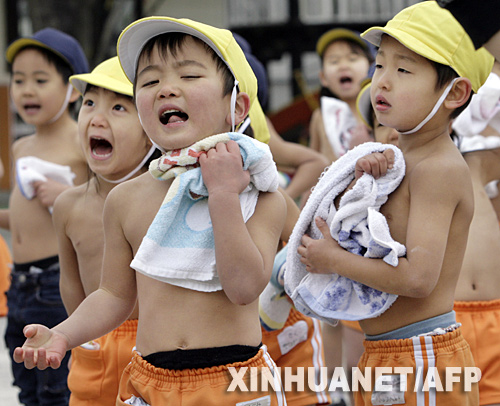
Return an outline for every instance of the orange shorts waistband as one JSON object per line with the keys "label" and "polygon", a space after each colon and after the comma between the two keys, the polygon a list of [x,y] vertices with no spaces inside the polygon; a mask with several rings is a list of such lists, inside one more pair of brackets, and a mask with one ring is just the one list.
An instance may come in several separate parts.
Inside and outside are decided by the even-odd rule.
{"label": "orange shorts waistband", "polygon": [[462,312],[469,312],[491,310],[500,310],[500,299],[496,299],[488,301],[454,301],[454,310]]}

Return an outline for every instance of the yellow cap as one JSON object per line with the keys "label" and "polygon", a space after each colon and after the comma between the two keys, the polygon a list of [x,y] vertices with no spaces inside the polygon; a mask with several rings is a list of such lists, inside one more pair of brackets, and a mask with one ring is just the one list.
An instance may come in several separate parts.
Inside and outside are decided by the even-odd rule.
{"label": "yellow cap", "polygon": [[366,79],[363,83],[360,91],[358,94],[356,101],[356,106],[360,116],[365,125],[372,129],[373,129],[373,108],[371,104],[370,92],[371,84],[371,79]]}
{"label": "yellow cap", "polygon": [[369,50],[367,43],[361,38],[359,34],[351,30],[344,28],[336,28],[328,31],[321,35],[317,42],[316,46],[316,50],[320,57],[322,57],[328,45],[335,41],[340,40],[349,40],[356,43],[366,50]]}
{"label": "yellow cap", "polygon": [[434,1],[423,1],[403,10],[387,23],[385,27],[373,27],[364,32],[361,36],[376,46],[380,46],[382,34],[389,35],[414,52],[432,61],[449,66],[461,77],[467,78],[471,81],[473,91],[477,92],[487,78],[493,66],[494,58],[486,49],[482,48],[476,50],[469,36],[449,11],[441,7]]}
{"label": "yellow cap", "polygon": [[74,88],[78,90],[81,95],[84,95],[87,85],[89,84],[106,89],[111,91],[133,97],[133,86],[124,73],[119,62],[118,57],[115,56],[101,63],[90,73],[75,75],[71,76],[69,79]]}
{"label": "yellow cap", "polygon": [[120,63],[129,81],[134,82],[139,57],[144,46],[149,40],[161,34],[172,32],[184,33],[195,37],[201,40],[213,49],[216,54],[224,61],[239,84],[239,89],[250,96],[250,109],[249,114],[253,131],[257,140],[267,143],[270,137],[265,116],[257,99],[257,80],[243,52],[230,31],[218,28],[187,19],[177,19],[169,17],[155,16],[141,19],[132,23],[123,30],[118,40],[117,49]]}

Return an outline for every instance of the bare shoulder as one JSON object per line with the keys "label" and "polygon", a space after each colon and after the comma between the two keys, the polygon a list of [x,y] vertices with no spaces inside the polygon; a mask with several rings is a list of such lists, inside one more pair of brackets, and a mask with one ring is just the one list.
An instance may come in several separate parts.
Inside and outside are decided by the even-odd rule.
{"label": "bare shoulder", "polygon": [[407,175],[409,179],[410,194],[421,193],[428,199],[437,199],[439,195],[439,201],[457,202],[472,199],[472,182],[469,169],[465,161],[458,151],[447,155],[431,155],[417,163]]}
{"label": "bare shoulder", "polygon": [[14,158],[17,158],[28,154],[27,150],[32,143],[34,138],[34,135],[29,135],[19,138],[13,142],[12,147],[12,151]]}
{"label": "bare shoulder", "polygon": [[59,195],[56,199],[54,204],[53,213],[54,219],[65,217],[68,217],[69,214],[74,211],[80,211],[85,202],[84,198],[88,192],[90,186],[86,183],[81,185],[67,189]]}

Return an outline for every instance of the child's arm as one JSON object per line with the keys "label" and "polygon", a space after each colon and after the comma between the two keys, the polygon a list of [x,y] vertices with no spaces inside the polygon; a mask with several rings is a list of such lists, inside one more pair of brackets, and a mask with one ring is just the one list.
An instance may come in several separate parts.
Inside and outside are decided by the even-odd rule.
{"label": "child's arm", "polygon": [[33,183],[35,191],[35,195],[40,202],[43,206],[48,208],[53,206],[55,201],[58,196],[66,190],[70,188],[71,186],[58,182],[52,179],[48,178],[47,181],[37,181]]}
{"label": "child's arm", "polygon": [[5,230],[10,230],[9,211],[9,209],[0,209],[0,228],[7,229]]}
{"label": "child's arm", "polygon": [[278,167],[291,167],[293,171],[293,177],[290,183],[285,190],[294,199],[298,198],[304,193],[309,194],[311,188],[317,183],[318,179],[323,171],[329,164],[328,160],[323,155],[316,151],[300,144],[286,141],[282,139],[268,119],[268,124],[271,136],[269,144],[274,159]]}
{"label": "child's arm", "polygon": [[86,298],[70,317],[50,330],[44,326],[36,324],[25,326],[24,333],[27,339],[23,346],[15,349],[13,358],[17,362],[23,362],[27,368],[37,367],[42,370],[49,366],[55,368],[59,367],[62,359],[66,351],[84,343],[102,336],[122,324],[132,312],[136,303],[137,292],[136,287],[135,273],[129,266],[132,259],[132,250],[122,231],[120,218],[125,215],[126,195],[118,193],[118,186],[108,196],[104,209],[105,249],[103,264],[103,274],[100,288]]}
{"label": "child's arm", "polygon": [[250,174],[242,169],[242,161],[238,144],[232,140],[226,144],[220,143],[199,158],[204,182],[209,194],[208,203],[214,233],[217,270],[222,286],[229,299],[234,303],[242,305],[254,302],[269,281],[279,238],[283,227],[286,211],[284,200],[280,193],[261,193],[253,216],[245,224],[242,216],[239,195],[249,183]]}
{"label": "child's arm", "polygon": [[55,203],[54,206],[52,219],[58,240],[58,247],[60,270],[60,291],[62,299],[68,315],[71,315],[85,298],[85,293],[80,276],[79,267],[77,256],[72,242],[67,235],[66,231],[68,216],[76,200],[71,196],[71,192],[67,193],[62,193]]}
{"label": "child's arm", "polygon": [[439,278],[447,246],[452,219],[460,199],[463,182],[463,172],[452,168],[435,167],[431,164],[426,163],[418,166],[412,171],[409,183],[410,208],[405,243],[407,250],[407,257],[401,257],[397,267],[390,266],[381,259],[369,259],[351,253],[341,248],[331,236],[324,220],[316,220],[317,224],[324,236],[324,239],[314,240],[305,234],[302,239],[302,245],[297,249],[301,257],[301,262],[305,264],[308,271],[314,273],[336,273],[381,291],[411,297],[426,297],[432,292]]}

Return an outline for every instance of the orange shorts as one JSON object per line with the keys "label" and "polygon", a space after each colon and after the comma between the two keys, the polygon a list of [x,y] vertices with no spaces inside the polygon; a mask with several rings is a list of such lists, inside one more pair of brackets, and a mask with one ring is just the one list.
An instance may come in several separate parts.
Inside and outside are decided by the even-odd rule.
{"label": "orange shorts", "polygon": [[[245,406],[263,405],[261,406],[286,406],[283,390],[272,391],[270,384],[264,392],[258,390],[262,377],[263,369],[276,374],[276,365],[267,352],[266,346],[262,346],[258,353],[247,361],[211,367],[194,369],[173,370],[154,367],[135,352],[131,362],[125,369],[120,384],[120,390],[116,405],[157,406],[161,405],[176,406],[220,406],[224,405]],[[251,388],[256,383],[257,389]]]}
{"label": "orange shorts", "polygon": [[[361,384],[354,394],[356,406],[400,404],[415,406],[456,405],[465,406],[475,406],[479,404],[478,384],[472,384],[470,390],[464,390],[467,372],[463,367],[474,367],[474,361],[470,349],[459,328],[451,332],[441,335],[429,335],[397,340],[364,341],[365,351],[360,360],[358,366],[363,376],[371,375],[371,390],[364,390]],[[377,383],[388,389],[388,382],[393,382],[396,391],[375,391],[375,375],[377,371],[381,373],[380,367],[389,367],[393,373],[383,371],[384,378],[378,378]],[[433,382],[431,371],[437,371],[438,378],[434,378],[435,385],[431,384],[426,388],[421,384]],[[401,374],[401,371],[393,371],[397,367],[409,367],[411,372]],[[451,379],[446,379],[446,372],[452,371],[455,379],[461,381],[453,383]],[[406,375],[407,390],[400,391],[400,382],[404,381]],[[450,391],[443,390],[438,386],[438,381],[445,390],[448,383]],[[455,371],[445,369],[448,367],[456,367]]]}
{"label": "orange shorts", "polygon": [[[297,376],[296,368],[301,367],[305,368],[305,379],[309,367],[315,367],[319,371],[325,366],[323,344],[320,323],[318,320],[305,316],[293,307],[283,328],[279,330],[267,331],[262,328],[262,341],[267,347],[269,353],[276,364],[282,371],[282,378],[284,378],[283,372],[285,367],[291,367],[292,374]],[[292,406],[325,404],[329,404],[331,401],[327,390],[315,392],[309,390],[309,385],[305,382],[304,387],[305,391],[297,391],[297,385],[293,384],[289,392],[285,386],[285,393],[288,405]],[[319,376],[316,381],[319,382]]]}
{"label": "orange shorts", "polygon": [[10,276],[12,265],[12,260],[9,248],[4,238],[0,235],[0,316],[6,316],[8,311],[7,304],[7,299],[6,292],[8,291],[10,284]]}
{"label": "orange shorts", "polygon": [[489,301],[455,302],[454,311],[455,309],[457,322],[462,323],[462,329],[464,337],[469,344],[477,367],[481,369],[482,373],[482,377],[479,383],[480,404],[484,405],[500,403],[500,299]]}
{"label": "orange shorts", "polygon": [[123,371],[132,358],[133,354],[133,349],[136,343],[136,335],[138,320],[128,320],[111,332],[95,341],[101,347],[97,349],[86,349],[80,346],[72,349],[72,362],[68,377],[68,386],[71,392],[69,406],[105,406],[114,405],[118,394],[119,384]]}
{"label": "orange shorts", "polygon": [[358,321],[340,320],[341,324],[352,329],[360,332],[363,333],[363,331],[360,326]]}

